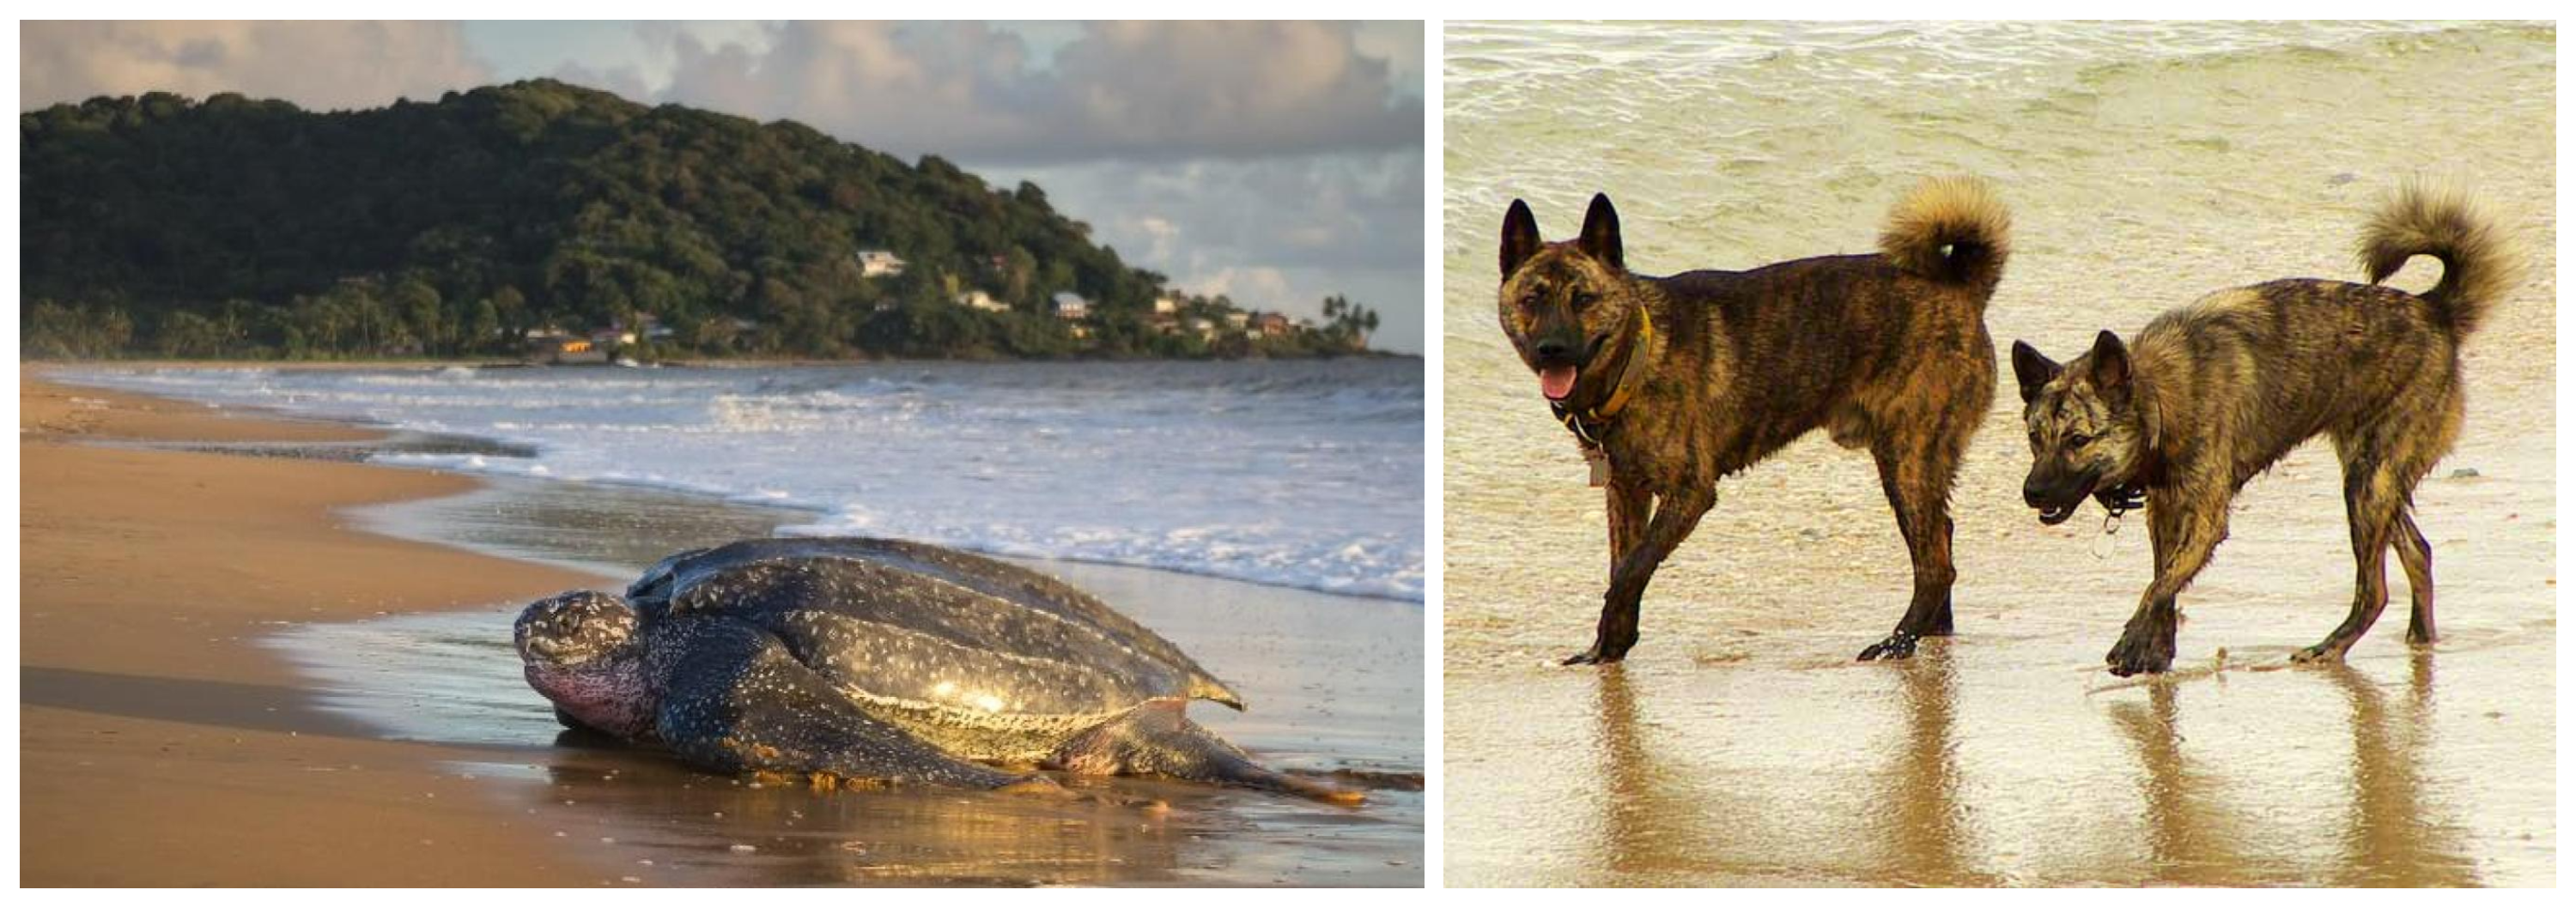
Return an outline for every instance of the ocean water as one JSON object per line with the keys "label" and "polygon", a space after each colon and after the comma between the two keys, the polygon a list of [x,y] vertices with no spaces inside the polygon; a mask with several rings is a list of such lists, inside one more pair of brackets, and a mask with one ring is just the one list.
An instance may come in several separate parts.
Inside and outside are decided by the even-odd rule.
{"label": "ocean water", "polygon": [[[2546,884],[2555,865],[2554,780],[2517,769],[2555,760],[2555,28],[2545,24],[1451,23],[1444,34],[1443,543],[1445,861],[1450,885],[1679,883]],[[2288,276],[2362,280],[2352,253],[2362,221],[2400,179],[2417,173],[2456,179],[2482,200],[2526,267],[2463,352],[2470,407],[2457,447],[2415,494],[2418,522],[2434,544],[2443,644],[2418,653],[2403,644],[2406,580],[2391,566],[2392,607],[2342,668],[2285,669],[2288,652],[2319,640],[2346,613],[2354,580],[2335,456],[2322,442],[2296,451],[2237,497],[2230,537],[2188,593],[2175,679],[2113,688],[2101,662],[2151,574],[2141,518],[2106,538],[2098,511],[2042,528],[2018,497],[2029,464],[2008,364],[1953,492],[1959,633],[1904,665],[1852,661],[1903,612],[1912,572],[1869,458],[1813,436],[1719,485],[1717,505],[1657,574],[1643,601],[1642,643],[1617,670],[1556,667],[1590,641],[1607,575],[1603,499],[1496,322],[1497,241],[1505,207],[1526,198],[1549,240],[1571,236],[1596,190],[1618,204],[1628,266],[1649,275],[1871,250],[1887,209],[1920,177],[1954,172],[1989,178],[2014,215],[2013,255],[1986,317],[1999,351],[2021,338],[2060,359],[2212,291]],[[2419,259],[2391,281],[2405,290],[2430,287],[2440,266]]]}
{"label": "ocean water", "polygon": [[897,364],[739,368],[468,368],[423,369],[91,368],[60,374],[69,381],[215,403],[493,439],[533,450],[527,458],[484,453],[391,453],[374,459],[398,465],[676,490],[807,512],[781,533],[890,535],[998,554],[1147,567],[1346,594],[1420,602],[1423,594],[1423,364],[1410,358],[1225,363]]}

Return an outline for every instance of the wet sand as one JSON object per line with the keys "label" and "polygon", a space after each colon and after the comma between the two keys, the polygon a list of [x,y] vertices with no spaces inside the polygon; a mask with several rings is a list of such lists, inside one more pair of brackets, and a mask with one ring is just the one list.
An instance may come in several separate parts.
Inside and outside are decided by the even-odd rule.
{"label": "wet sand", "polygon": [[601,877],[530,826],[483,801],[478,785],[436,768],[442,760],[497,756],[494,751],[381,741],[353,723],[314,710],[305,681],[253,642],[282,625],[496,601],[573,580],[566,572],[337,529],[335,508],[467,490],[469,480],[348,465],[93,447],[94,439],[348,441],[368,435],[345,426],[232,418],[197,406],[46,385],[22,371],[20,648],[22,881],[31,885],[559,885],[596,883]]}
{"label": "wet sand", "polygon": [[[2114,65],[2069,48],[2073,76],[2034,66],[1957,91],[1924,89],[1928,39],[1867,40],[1877,25],[1850,24],[1851,40],[1735,59],[1699,51],[1693,40],[1752,45],[1783,26],[1567,26],[1556,44],[1543,26],[1477,26],[1463,63],[1451,37],[1444,492],[1444,880],[1448,885],[1947,884],[2547,885],[2555,878],[2556,509],[2554,208],[2548,43],[2505,27],[2313,52],[2259,49],[2204,59]],[[1557,667],[1590,641],[1608,566],[1601,496],[1495,324],[1492,236],[1510,197],[1529,196],[1549,237],[1568,236],[1594,188],[1618,198],[1630,265],[1650,274],[1865,250],[1886,206],[1916,174],[1964,170],[1997,178],[2016,219],[2015,255],[1987,316],[1999,350],[2021,337],[2064,357],[2105,326],[2129,335],[2156,313],[2222,287],[2289,275],[2355,278],[2348,245],[2383,187],[2427,164],[2418,146],[2374,137],[2431,133],[2476,137],[2445,148],[2440,164],[2469,175],[2530,266],[2463,353],[2471,403],[2460,443],[2416,492],[2418,521],[2433,544],[2442,642],[2424,653],[2406,646],[2404,572],[2389,569],[2392,608],[2339,667],[2286,664],[2345,615],[2354,575],[2333,451],[2322,442],[2298,449],[2236,498],[2229,538],[2185,595],[2175,674],[2146,684],[2112,678],[2101,663],[2151,574],[2141,514],[2108,539],[2092,506],[2062,527],[2041,527],[2017,494],[2029,464],[2008,364],[1954,491],[1957,632],[1905,664],[1854,663],[1903,612],[1910,568],[1869,458],[1811,437],[1719,485],[1717,505],[1655,577],[1643,603],[1641,644],[1619,669]],[[2533,103],[2455,109],[2425,99],[2470,81]],[[1712,114],[1731,125],[1701,142],[1646,142],[1646,134],[1697,134]],[[2274,128],[2305,114],[2345,124],[2327,136]],[[2391,282],[2420,292],[2439,268],[2420,260]],[[2168,140],[2223,134],[2233,151]],[[1974,48],[2014,62],[2029,45]]]}
{"label": "wet sand", "polygon": [[[189,405],[29,382],[25,395],[26,653],[22,661],[28,883],[681,885],[910,882],[1417,885],[1422,881],[1420,792],[1382,791],[1357,811],[1255,794],[1132,780],[1092,783],[1105,797],[1072,806],[958,792],[811,793],[692,773],[660,754],[564,734],[519,680],[506,629],[519,602],[569,586],[614,586],[669,549],[763,533],[780,515],[670,495],[540,482],[483,486],[457,477],[325,462],[333,446],[370,437],[348,426],[236,419]],[[1254,713],[1195,708],[1192,715],[1270,762],[1301,769],[1421,772],[1420,607],[1118,568],[1038,564],[1105,597],[1185,646],[1252,698]],[[180,445],[285,441],[293,459],[77,445],[105,438]]]}

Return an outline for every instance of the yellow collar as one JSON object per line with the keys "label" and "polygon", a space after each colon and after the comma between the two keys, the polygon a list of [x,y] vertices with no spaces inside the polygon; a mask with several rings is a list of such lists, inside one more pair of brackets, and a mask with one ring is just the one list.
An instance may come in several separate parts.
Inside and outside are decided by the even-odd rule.
{"label": "yellow collar", "polygon": [[1630,345],[1622,373],[1609,398],[1600,405],[1589,410],[1585,415],[1586,421],[1599,422],[1613,418],[1628,402],[1642,383],[1648,360],[1651,355],[1654,334],[1650,317],[1645,306],[1638,306],[1639,320],[1637,335]]}

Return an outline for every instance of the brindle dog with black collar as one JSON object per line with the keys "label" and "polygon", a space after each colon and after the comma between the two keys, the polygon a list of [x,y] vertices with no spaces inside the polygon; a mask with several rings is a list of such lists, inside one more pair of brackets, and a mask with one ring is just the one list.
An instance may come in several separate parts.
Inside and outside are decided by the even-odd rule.
{"label": "brindle dog with black collar", "polygon": [[[2412,519],[2414,488],[2454,443],[2465,415],[2461,346],[2515,279],[2508,244],[2464,194],[2455,188],[2408,182],[2365,224],[2359,248],[2368,283],[2291,278],[2220,291],[2154,318],[2129,341],[2103,330],[2088,351],[2061,365],[2018,341],[2012,354],[2034,460],[2023,494],[2044,524],[2064,522],[2088,496],[2145,502],[2155,573],[2105,663],[2114,675],[2165,672],[2173,662],[2180,619],[2177,601],[2227,536],[2232,500],[2244,485],[2311,437],[2328,436],[2340,460],[2356,580],[2348,616],[2323,640],[2294,654],[2295,661],[2338,660],[2374,623],[2387,603],[2385,559],[2392,548],[2409,579],[2412,605],[2407,642],[2428,645],[2435,639],[2431,547]],[[2382,282],[2415,256],[2431,256],[2444,265],[2439,283],[2418,295],[2386,286]]]}
{"label": "brindle dog with black collar", "polygon": [[1552,406],[1599,466],[1595,478],[1607,488],[1612,570],[1594,643],[1565,663],[1615,663],[1637,642],[1640,600],[1654,571],[1714,504],[1717,483],[1820,427],[1842,446],[1870,451],[1913,561],[1915,583],[1909,607],[1891,635],[1861,652],[1862,660],[1910,657],[1920,637],[1951,634],[1953,566],[1947,498],[1963,453],[1991,403],[1996,375],[1994,348],[1982,319],[2008,256],[2009,213],[1982,183],[1964,179],[1928,180],[1891,210],[1877,253],[1806,258],[1738,272],[1704,270],[1657,278],[1627,271],[1616,211],[1606,196],[1596,195],[1577,238],[1546,244],[1526,203],[1513,202],[1502,227],[1500,321]]}

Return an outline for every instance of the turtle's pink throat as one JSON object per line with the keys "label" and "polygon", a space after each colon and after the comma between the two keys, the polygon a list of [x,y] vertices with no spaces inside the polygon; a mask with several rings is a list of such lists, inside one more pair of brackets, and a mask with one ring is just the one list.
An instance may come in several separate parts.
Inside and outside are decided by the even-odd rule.
{"label": "turtle's pink throat", "polygon": [[641,658],[606,658],[571,666],[552,665],[533,658],[525,663],[525,677],[532,688],[549,699],[567,715],[596,730],[630,740],[651,738],[659,699],[649,690]]}

